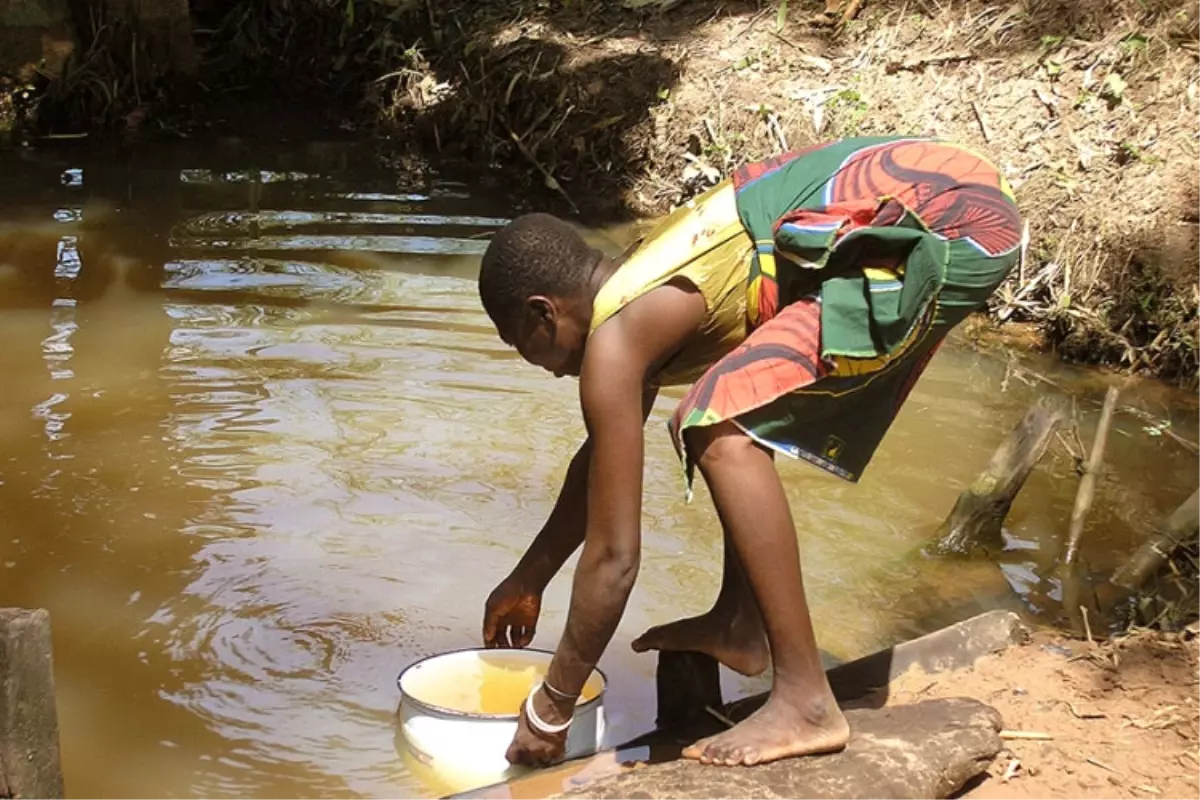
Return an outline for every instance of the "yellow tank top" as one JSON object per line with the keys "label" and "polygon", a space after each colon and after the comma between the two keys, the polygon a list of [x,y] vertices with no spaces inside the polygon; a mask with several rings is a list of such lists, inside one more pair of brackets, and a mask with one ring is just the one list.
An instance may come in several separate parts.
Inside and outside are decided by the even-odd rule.
{"label": "yellow tank top", "polygon": [[753,244],[738,215],[732,183],[728,179],[672,213],[641,240],[594,297],[590,331],[594,331],[634,299],[675,278],[685,279],[698,289],[706,304],[707,316],[698,332],[662,369],[653,381],[660,386],[690,384],[700,377],[710,365],[741,343],[746,335],[746,290]]}

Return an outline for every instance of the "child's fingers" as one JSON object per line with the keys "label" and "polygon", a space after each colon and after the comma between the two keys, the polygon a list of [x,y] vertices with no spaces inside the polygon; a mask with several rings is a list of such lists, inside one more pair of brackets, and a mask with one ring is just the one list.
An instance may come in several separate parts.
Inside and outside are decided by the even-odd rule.
{"label": "child's fingers", "polygon": [[523,648],[528,646],[532,640],[535,630],[532,626],[522,626],[518,628],[514,628],[513,645],[518,648]]}
{"label": "child's fingers", "polygon": [[486,648],[494,648],[500,646],[498,639],[498,617],[491,614],[485,615],[483,630],[483,640]]}

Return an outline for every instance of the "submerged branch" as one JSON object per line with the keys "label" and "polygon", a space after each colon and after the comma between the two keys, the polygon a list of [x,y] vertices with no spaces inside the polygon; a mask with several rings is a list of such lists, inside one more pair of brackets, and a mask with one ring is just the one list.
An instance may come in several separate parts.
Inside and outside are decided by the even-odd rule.
{"label": "submerged branch", "polygon": [[1137,591],[1163,566],[1179,546],[1195,541],[1200,533],[1200,489],[1192,493],[1170,516],[1160,528],[1145,542],[1138,549],[1129,560],[1112,575],[1110,582],[1114,585],[1131,592]]}
{"label": "submerged branch", "polygon": [[960,496],[950,514],[940,527],[930,550],[936,554],[965,553],[974,547],[998,542],[1002,525],[1016,495],[1044,453],[1065,414],[1061,402],[1046,399],[1033,406],[993,455],[986,468]]}
{"label": "submerged branch", "polygon": [[1084,473],[1081,479],[1070,521],[1068,544],[1064,564],[1069,567],[1075,563],[1086,517],[1094,500],[1097,477],[1102,462],[1112,418],[1120,391],[1114,387],[1108,387],[1091,452],[1084,468]]}

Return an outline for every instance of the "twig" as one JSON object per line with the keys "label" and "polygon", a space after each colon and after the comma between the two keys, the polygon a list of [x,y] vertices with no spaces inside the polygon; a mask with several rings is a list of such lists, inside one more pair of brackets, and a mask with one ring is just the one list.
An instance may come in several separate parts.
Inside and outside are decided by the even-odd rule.
{"label": "twig", "polygon": [[1171,429],[1169,420],[1163,425],[1164,420],[1160,419],[1149,413],[1131,406],[1121,406],[1118,410],[1129,414],[1143,421],[1152,423],[1162,433],[1175,441],[1194,455],[1200,454],[1200,446],[1176,433]]}
{"label": "twig", "polygon": [[1102,460],[1113,413],[1119,393],[1118,389],[1110,386],[1107,391],[1091,452],[1084,469],[1071,517],[1069,531],[1068,546],[1064,563],[1067,567],[1075,563],[1086,517],[1089,511],[1094,498],[1097,476]]}
{"label": "twig", "polygon": [[735,727],[735,723],[725,715],[710,706],[705,706],[704,710],[709,714],[725,725],[729,728]]}
{"label": "twig", "polygon": [[619,24],[604,33],[595,35],[578,43],[577,47],[585,47],[606,40],[621,29],[622,24]]}
{"label": "twig", "polygon": [[1047,741],[1053,740],[1053,736],[1044,732],[1012,730],[1002,730],[998,733],[1001,739],[1012,740]]}
{"label": "twig", "polygon": [[1043,91],[1040,87],[1035,87],[1033,91],[1038,100],[1044,105],[1052,118],[1058,115],[1056,98],[1052,95]]}
{"label": "twig", "polygon": [[1070,711],[1072,715],[1079,719],[1097,719],[1106,718],[1105,714],[1097,712],[1082,712],[1076,709],[1075,705],[1071,702],[1066,700],[1060,700],[1060,702],[1066,705]]}
{"label": "twig", "polygon": [[579,209],[569,195],[557,180],[534,156],[516,133],[510,130],[509,134],[523,156],[533,164],[544,177],[547,186],[560,194],[572,209],[576,215],[580,214]]}
{"label": "twig", "polygon": [[1014,312],[1022,299],[1033,292],[1041,285],[1051,283],[1061,269],[1061,264],[1057,261],[1051,261],[1044,266],[1029,282],[1022,285],[1003,309],[997,315],[1000,322],[1005,322]]}
{"label": "twig", "polygon": [[768,127],[772,129],[776,137],[782,153],[788,152],[788,145],[776,115],[772,114],[768,116]]}
{"label": "twig", "polygon": [[741,29],[731,38],[726,42],[726,46],[730,45],[756,25],[769,11],[769,7],[765,7],[760,11]]}
{"label": "twig", "polygon": [[1082,454],[1077,452],[1068,440],[1063,436],[1061,432],[1056,432],[1056,437],[1069,457],[1074,461],[1077,462],[1082,460]]}
{"label": "twig", "polygon": [[1082,617],[1083,624],[1085,629],[1086,636],[1088,643],[1094,646],[1095,644],[1091,631],[1087,607],[1081,604],[1079,607]]}
{"label": "twig", "polygon": [[971,106],[983,136],[985,142],[990,143],[991,139],[989,128],[983,113],[976,102],[972,101]]}
{"label": "twig", "polygon": [[900,71],[922,71],[926,66],[970,60],[975,56],[969,52],[956,52],[937,55],[932,55],[901,61],[892,61],[886,65],[885,72],[890,74]]}
{"label": "twig", "polygon": [[778,39],[783,43],[799,51],[801,60],[806,64],[820,71],[825,74],[829,74],[833,69],[833,65],[826,59],[806,53],[800,46],[777,33],[772,30],[771,35]]}
{"label": "twig", "polygon": [[1086,762],[1105,770],[1121,776],[1123,773],[1097,759],[1090,757],[1086,757]]}

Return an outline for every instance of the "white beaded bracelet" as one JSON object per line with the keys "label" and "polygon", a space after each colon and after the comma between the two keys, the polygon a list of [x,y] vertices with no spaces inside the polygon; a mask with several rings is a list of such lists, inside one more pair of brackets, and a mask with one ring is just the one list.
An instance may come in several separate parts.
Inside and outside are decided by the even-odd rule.
{"label": "white beaded bracelet", "polygon": [[544,733],[553,735],[566,731],[572,723],[572,717],[562,724],[550,724],[541,719],[534,708],[533,697],[542,686],[539,682],[532,690],[526,701],[525,706],[526,714],[531,726]]}

